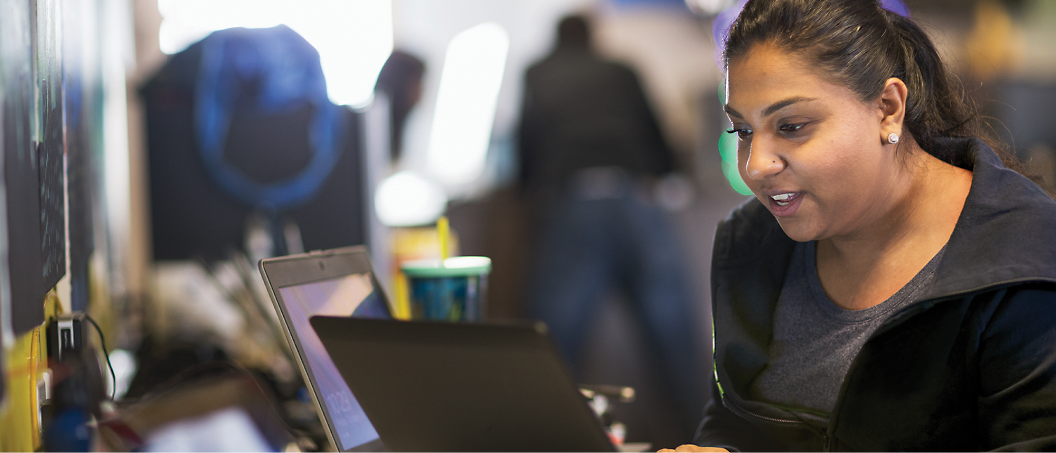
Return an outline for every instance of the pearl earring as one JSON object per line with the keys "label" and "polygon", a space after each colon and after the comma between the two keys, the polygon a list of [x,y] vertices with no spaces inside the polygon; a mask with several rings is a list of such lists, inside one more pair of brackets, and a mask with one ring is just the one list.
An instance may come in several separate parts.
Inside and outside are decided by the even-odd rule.
{"label": "pearl earring", "polygon": [[890,133],[887,138],[887,141],[891,144],[897,144],[899,140],[899,136],[895,133]]}

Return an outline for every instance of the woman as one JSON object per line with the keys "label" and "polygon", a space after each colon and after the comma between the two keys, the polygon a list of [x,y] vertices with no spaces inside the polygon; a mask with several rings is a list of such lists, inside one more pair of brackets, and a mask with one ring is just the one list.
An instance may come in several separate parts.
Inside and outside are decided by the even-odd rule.
{"label": "woman", "polygon": [[1056,449],[1056,203],[1035,184],[1007,167],[983,139],[978,118],[948,75],[928,36],[910,20],[883,9],[876,0],[750,0],[730,31],[725,56],[728,90],[726,111],[739,138],[739,171],[756,197],[735,210],[717,229],[712,272],[716,379],[695,444],[720,450],[923,450]]}

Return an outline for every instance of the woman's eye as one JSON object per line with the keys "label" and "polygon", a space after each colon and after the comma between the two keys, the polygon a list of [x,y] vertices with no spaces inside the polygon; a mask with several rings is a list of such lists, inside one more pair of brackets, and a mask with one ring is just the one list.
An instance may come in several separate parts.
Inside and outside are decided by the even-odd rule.
{"label": "woman's eye", "polygon": [[778,127],[781,132],[792,133],[798,132],[801,129],[807,124],[805,123],[796,123],[792,124],[785,124]]}
{"label": "woman's eye", "polygon": [[724,132],[732,134],[737,134],[740,139],[745,139],[751,136],[752,130],[748,128],[737,128],[735,127]]}

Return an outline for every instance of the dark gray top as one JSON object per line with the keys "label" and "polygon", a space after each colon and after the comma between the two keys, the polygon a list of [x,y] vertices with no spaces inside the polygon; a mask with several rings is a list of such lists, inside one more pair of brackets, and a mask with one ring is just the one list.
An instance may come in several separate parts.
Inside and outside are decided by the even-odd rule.
{"label": "dark gray top", "polygon": [[900,308],[912,302],[933,279],[936,267],[945,249],[940,250],[912,280],[887,300],[875,306],[860,310],[847,310],[836,305],[824,292],[817,271],[815,257],[815,241],[796,244],[786,279],[776,306],[773,337],[768,365],[752,383],[749,398],[778,405],[795,412],[816,416],[806,418],[822,423],[831,411],[845,376],[852,362],[869,336]]}

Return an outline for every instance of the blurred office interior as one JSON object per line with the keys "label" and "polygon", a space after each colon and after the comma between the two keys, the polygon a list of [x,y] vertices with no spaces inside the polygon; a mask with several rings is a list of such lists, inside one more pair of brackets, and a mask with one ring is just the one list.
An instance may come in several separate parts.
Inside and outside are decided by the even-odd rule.
{"label": "blurred office interior", "polygon": [[[721,109],[723,75],[716,61],[713,24],[736,0],[87,0],[0,0],[0,115],[4,173],[0,211],[0,369],[0,450],[40,450],[59,423],[43,414],[60,404],[59,385],[69,374],[47,364],[47,324],[59,314],[87,313],[100,329],[85,325],[97,356],[72,369],[95,376],[105,395],[96,395],[89,415],[100,419],[203,375],[243,372],[261,387],[231,401],[246,408],[259,392],[276,405],[297,449],[326,449],[316,416],[280,335],[272,335],[259,307],[272,307],[255,265],[260,258],[361,244],[369,249],[380,281],[391,298],[400,304],[400,261],[439,256],[434,226],[441,214],[450,219],[458,254],[489,256],[493,263],[486,294],[489,319],[524,319],[537,222],[518,185],[518,135],[525,70],[552,50],[558,19],[575,12],[592,18],[596,51],[635,69],[675,160],[675,170],[656,181],[650,196],[670,220],[690,285],[701,370],[710,370],[709,266],[715,224],[747,197],[722,133],[728,123]],[[1049,0],[905,0],[914,18],[926,27],[994,129],[1053,195],[1056,188],[1056,3]],[[625,291],[617,284],[601,293],[576,374],[581,384],[634,386],[635,401],[615,404],[612,415],[626,426],[626,440],[663,448],[691,442],[693,419],[680,414]],[[406,56],[407,85],[374,91],[392,52]],[[135,446],[96,434],[93,445],[117,449]],[[322,73],[290,70],[303,59]]]}

